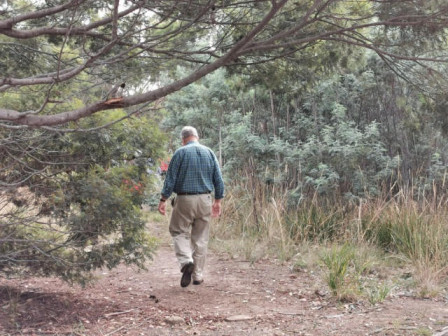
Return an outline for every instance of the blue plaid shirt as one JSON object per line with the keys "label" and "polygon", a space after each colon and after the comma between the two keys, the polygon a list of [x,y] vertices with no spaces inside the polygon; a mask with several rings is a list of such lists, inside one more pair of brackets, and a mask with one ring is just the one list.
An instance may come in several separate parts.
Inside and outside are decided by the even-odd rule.
{"label": "blue plaid shirt", "polygon": [[167,172],[163,188],[161,193],[163,198],[168,199],[172,192],[179,193],[201,193],[210,192],[214,189],[215,195],[215,199],[222,199],[224,196],[224,185],[220,168],[216,157],[212,150],[207,147],[200,144],[196,141],[190,141],[190,142],[176,150],[170,162]]}

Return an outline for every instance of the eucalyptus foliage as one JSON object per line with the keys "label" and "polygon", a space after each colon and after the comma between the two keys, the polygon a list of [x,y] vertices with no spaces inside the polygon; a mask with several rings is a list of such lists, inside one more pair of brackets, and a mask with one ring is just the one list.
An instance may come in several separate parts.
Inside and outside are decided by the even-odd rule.
{"label": "eucalyptus foliage", "polygon": [[[356,201],[362,198],[374,198],[384,194],[393,194],[398,189],[416,185],[420,193],[425,195],[436,186],[442,191],[447,170],[447,164],[445,152],[446,141],[430,109],[432,96],[400,80],[394,73],[385,71],[370,55],[365,55],[364,60],[351,72],[345,73],[348,69],[335,68],[330,72],[325,71],[315,76],[313,83],[297,87],[291,77],[285,77],[282,85],[290,88],[285,92],[280,88],[270,89],[272,78],[266,76],[266,81],[255,84],[247,73],[243,75],[220,71],[169,97],[165,106],[169,113],[163,127],[177,131],[183,124],[192,124],[200,129],[205,142],[222,153],[223,169],[232,185],[231,176],[239,176],[238,183],[246,181],[255,193],[253,179],[265,187],[275,186],[279,190],[289,191],[291,203],[297,204],[315,194]],[[221,130],[221,137],[219,141],[217,130]]]}

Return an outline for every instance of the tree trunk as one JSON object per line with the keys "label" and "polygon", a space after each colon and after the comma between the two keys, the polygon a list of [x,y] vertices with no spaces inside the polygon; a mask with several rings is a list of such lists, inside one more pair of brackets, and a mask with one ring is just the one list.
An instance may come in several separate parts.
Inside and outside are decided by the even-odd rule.
{"label": "tree trunk", "polygon": [[223,166],[222,157],[222,122],[220,117],[219,132],[219,162],[221,168]]}
{"label": "tree trunk", "polygon": [[270,95],[271,111],[272,118],[273,130],[274,139],[276,139],[276,125],[275,114],[274,99],[272,90],[270,90],[269,93]]}

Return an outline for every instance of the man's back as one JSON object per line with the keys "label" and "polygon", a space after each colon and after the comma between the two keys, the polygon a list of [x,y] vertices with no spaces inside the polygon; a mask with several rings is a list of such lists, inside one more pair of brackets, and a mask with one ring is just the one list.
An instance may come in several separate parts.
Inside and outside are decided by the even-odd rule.
{"label": "man's back", "polygon": [[222,198],[223,192],[223,184],[219,165],[215,156],[211,149],[198,143],[197,141],[191,141],[184,146],[178,149],[171,160],[169,168],[167,173],[165,187],[162,192],[163,195],[167,195],[174,191],[176,193],[187,193],[189,194],[210,192],[215,189],[215,198]]}

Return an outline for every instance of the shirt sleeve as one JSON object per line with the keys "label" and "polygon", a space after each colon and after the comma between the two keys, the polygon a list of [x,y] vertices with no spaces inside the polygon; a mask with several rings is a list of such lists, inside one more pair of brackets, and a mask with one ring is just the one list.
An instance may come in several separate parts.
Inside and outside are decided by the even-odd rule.
{"label": "shirt sleeve", "polygon": [[219,165],[218,161],[215,154],[213,153],[214,164],[213,175],[213,183],[215,191],[215,199],[222,199],[224,196],[224,184],[221,171]]}
{"label": "shirt sleeve", "polygon": [[181,160],[179,151],[176,151],[170,161],[166,175],[163,188],[161,194],[165,199],[168,199],[171,195],[175,186],[179,168]]}

